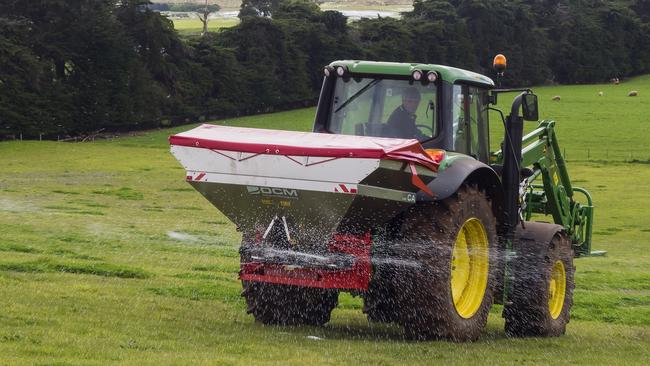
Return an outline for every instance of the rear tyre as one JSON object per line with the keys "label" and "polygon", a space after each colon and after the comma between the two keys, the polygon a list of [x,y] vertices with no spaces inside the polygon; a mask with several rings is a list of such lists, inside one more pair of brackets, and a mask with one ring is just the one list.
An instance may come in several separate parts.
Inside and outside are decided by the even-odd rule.
{"label": "rear tyre", "polygon": [[243,290],[242,294],[246,299],[248,307],[247,312],[255,317],[256,321],[269,325],[309,325],[318,326],[323,325],[330,320],[331,311],[336,307],[338,300],[338,291],[330,290],[273,284],[247,281],[243,281]]}
{"label": "rear tyre", "polygon": [[404,239],[395,248],[401,264],[399,290],[397,294],[400,312],[399,321],[404,327],[408,338],[419,340],[441,338],[457,341],[472,341],[478,338],[487,321],[488,314],[493,302],[493,294],[500,264],[496,235],[496,221],[489,201],[483,192],[474,187],[463,186],[452,198],[430,205],[421,205],[407,216],[403,229]]}
{"label": "rear tyre", "polygon": [[[247,301],[247,313],[252,314],[258,322],[269,325],[311,325],[318,326],[323,325],[329,321],[332,310],[338,305],[338,290],[333,290],[274,284],[260,282],[242,281],[243,290],[241,294]],[[253,235],[245,233],[242,239],[242,248],[254,243]],[[240,249],[241,255],[240,259],[242,263],[253,261]]]}
{"label": "rear tyre", "polygon": [[393,285],[394,277],[394,273],[387,265],[380,265],[375,267],[375,272],[369,285],[369,289],[363,296],[364,304],[363,311],[367,316],[369,322],[388,323],[397,321],[398,317],[397,306],[395,302],[395,289]]}
{"label": "rear tyre", "polygon": [[513,278],[512,289],[504,309],[506,335],[519,337],[532,336],[552,337],[564,334],[570,318],[570,312],[573,302],[574,278],[575,268],[573,264],[574,253],[572,249],[571,241],[563,234],[559,233],[553,237],[550,243],[522,240],[515,244],[518,254],[512,265]]}

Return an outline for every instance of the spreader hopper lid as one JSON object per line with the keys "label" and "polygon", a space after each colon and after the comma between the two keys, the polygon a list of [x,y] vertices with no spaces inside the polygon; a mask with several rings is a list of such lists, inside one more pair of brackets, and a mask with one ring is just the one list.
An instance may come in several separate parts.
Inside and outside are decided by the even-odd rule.
{"label": "spreader hopper lid", "polygon": [[204,124],[191,130],[169,137],[170,145],[219,150],[236,151],[257,154],[266,154],[292,156],[312,156],[342,158],[363,158],[396,160],[417,163],[433,170],[437,170],[437,165],[425,151],[417,140],[413,139],[384,138],[378,137],[345,135],[250,128],[232,127]]}

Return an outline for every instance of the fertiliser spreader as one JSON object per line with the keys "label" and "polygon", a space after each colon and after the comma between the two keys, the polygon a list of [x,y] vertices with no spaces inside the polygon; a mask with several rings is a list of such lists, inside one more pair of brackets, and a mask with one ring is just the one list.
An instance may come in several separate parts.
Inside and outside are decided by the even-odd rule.
{"label": "fertiliser spreader", "polygon": [[[551,121],[542,121],[532,133],[522,137],[523,120],[537,120],[537,98],[528,90],[495,89],[492,80],[479,74],[439,65],[385,63],[361,61],[337,61],[326,67],[313,133],[204,125],[171,137],[172,152],[187,171],[186,180],[234,223],[243,234],[240,273],[249,310],[260,323],[321,325],[327,322],[341,290],[362,296],[368,320],[399,323],[411,339],[441,337],[457,340],[475,340],[486,323],[492,303],[503,303],[507,334],[550,336],[563,334],[569,318],[574,282],[573,256],[590,254],[592,207],[588,192],[571,186]],[[500,93],[519,91],[506,122],[501,151],[490,151],[487,111]],[[534,213],[551,215],[555,224],[529,221]],[[574,199],[576,191],[586,197],[585,205]],[[495,66],[504,66],[504,59],[496,58]]]}
{"label": "fertiliser spreader", "polygon": [[187,170],[187,180],[247,235],[241,253],[251,261],[242,264],[242,280],[247,280],[290,285],[304,285],[321,288],[367,290],[372,270],[370,264],[371,228],[383,226],[416,202],[416,195],[421,190],[429,191],[426,184],[434,178],[442,156],[428,154],[416,140],[268,130],[204,125],[190,131],[171,137],[172,152]]}

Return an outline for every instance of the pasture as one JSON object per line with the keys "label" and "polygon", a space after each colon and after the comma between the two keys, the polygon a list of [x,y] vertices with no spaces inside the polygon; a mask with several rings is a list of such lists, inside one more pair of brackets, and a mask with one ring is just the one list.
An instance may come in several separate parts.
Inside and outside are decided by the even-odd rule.
{"label": "pasture", "polygon": [[[362,300],[343,294],[329,324],[324,327],[264,327],[247,314],[237,278],[239,233],[224,217],[184,181],[184,171],[169,152],[167,137],[192,126],[146,132],[93,143],[0,142],[0,364],[103,365],[109,363],[144,364],[286,365],[511,364],[642,364],[650,360],[650,188],[650,137],[647,124],[650,113],[650,75],[613,85],[587,85],[537,88],[543,118],[555,118],[561,146],[566,150],[572,180],[592,193],[595,203],[594,249],[608,250],[608,257],[576,259],[576,287],[572,317],[565,337],[546,339],[512,339],[505,337],[499,306],[494,307],[481,340],[475,343],[413,342],[403,340],[399,327],[369,324],[361,311]],[[220,124],[281,129],[309,130],[315,109],[307,109],[215,122]],[[492,115],[493,145],[498,144],[499,122]],[[509,109],[510,96],[500,96],[500,108]],[[627,97],[628,90],[639,90],[639,97]],[[561,102],[550,101],[553,95],[561,95]]]}
{"label": "pasture", "polygon": [[[193,35],[200,35],[203,29],[203,23],[197,18],[189,18],[185,19],[172,19],[174,26],[178,33],[184,36]],[[208,23],[208,28],[209,32],[214,32],[219,30],[219,29],[232,27],[239,24],[239,18],[222,18],[210,19]]]}

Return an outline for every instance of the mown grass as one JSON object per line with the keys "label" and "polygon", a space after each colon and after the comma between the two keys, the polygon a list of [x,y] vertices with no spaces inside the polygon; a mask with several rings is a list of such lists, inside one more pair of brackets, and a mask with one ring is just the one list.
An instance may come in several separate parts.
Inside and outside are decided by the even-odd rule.
{"label": "mown grass", "polygon": [[[193,18],[189,19],[173,19],[174,27],[180,34],[185,36],[192,35],[200,35],[203,29],[203,24],[198,18]],[[208,32],[214,32],[219,30],[219,29],[232,27],[240,23],[238,18],[218,18],[216,19],[210,19],[208,23]]]}
{"label": "mown grass", "polygon": [[[107,277],[128,278],[138,278],[140,279],[149,277],[148,274],[140,269],[131,269],[106,263],[54,263],[48,259],[38,259],[38,260],[26,262],[22,261],[14,263],[4,263],[0,264],[0,271],[22,272],[33,273],[58,272],[80,274],[87,274]],[[62,252],[58,251],[53,254],[59,254]],[[82,259],[89,259],[93,257],[86,257]]]}
{"label": "mown grass", "polygon": [[[640,161],[650,160],[650,134],[644,133],[645,116],[650,114],[650,76],[615,85],[598,85],[539,88],[542,114],[557,119],[560,143],[567,151],[571,177],[593,194],[596,207],[594,248],[608,250],[608,257],[577,259],[575,305],[566,336],[553,339],[506,339],[499,307],[495,307],[480,342],[466,344],[404,341],[398,327],[369,324],[363,316],[359,299],[343,294],[330,322],[325,328],[263,327],[246,314],[237,276],[239,235],[232,224],[184,182],[184,171],[168,152],[167,136],[192,126],[150,132],[131,137],[91,143],[5,142],[0,144],[0,364],[217,364],[221,365],[460,364],[644,364],[650,357],[650,236],[647,208],[650,204],[650,165],[630,162],[629,155]],[[220,124],[268,128],[310,130],[314,108],[227,120]],[[625,97],[629,89],[640,90],[639,98]],[[562,95],[561,102],[550,102],[552,95]],[[509,97],[500,98],[504,107]]]}

